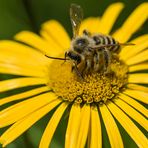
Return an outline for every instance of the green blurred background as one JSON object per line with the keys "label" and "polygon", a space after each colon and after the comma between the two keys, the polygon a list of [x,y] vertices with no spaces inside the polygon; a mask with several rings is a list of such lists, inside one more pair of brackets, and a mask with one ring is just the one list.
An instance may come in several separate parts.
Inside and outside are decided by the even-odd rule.
{"label": "green blurred background", "polygon": [[[0,0],[0,39],[12,39],[14,35],[18,32],[22,30],[29,30],[38,33],[40,29],[41,24],[47,20],[51,19],[55,19],[61,22],[64,26],[70,35],[72,35],[71,26],[69,16],[69,7],[71,3],[76,3],[81,5],[84,11],[84,17],[95,16],[101,16],[109,4],[116,2],[120,2],[115,0]],[[37,123],[25,133],[7,147],[10,148],[37,148],[42,134],[51,115],[50,113]],[[146,0],[123,0],[119,1],[125,3],[125,7],[118,19],[118,22],[115,23],[114,29],[118,28],[124,21],[127,17],[137,6],[143,2],[146,2]],[[51,144],[51,148],[62,148],[64,144],[64,136],[67,122],[67,118],[63,118],[56,132]],[[121,126],[117,123],[121,132],[125,146],[126,147],[134,148],[138,147],[135,144]],[[110,147],[104,125],[103,125],[103,148],[107,148]],[[148,21],[139,29],[139,33],[137,35],[141,34],[148,33]],[[5,78],[9,78],[5,75],[0,75],[0,81]],[[3,94],[3,96],[13,94],[11,91],[10,94]],[[0,134],[5,130],[6,129],[1,129]],[[142,131],[146,132],[140,127]]]}

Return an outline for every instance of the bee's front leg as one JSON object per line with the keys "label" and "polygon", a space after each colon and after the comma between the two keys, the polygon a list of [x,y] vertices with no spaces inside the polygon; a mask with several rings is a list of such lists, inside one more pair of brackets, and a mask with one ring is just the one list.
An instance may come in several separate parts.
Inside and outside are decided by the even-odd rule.
{"label": "bee's front leg", "polygon": [[105,48],[104,48],[103,52],[104,58],[104,73],[106,74],[110,73],[110,67],[111,59],[111,55],[110,51]]}
{"label": "bee's front leg", "polygon": [[77,76],[82,80],[84,80],[84,79],[77,66],[75,62],[74,62],[72,67],[72,71],[75,71]]}

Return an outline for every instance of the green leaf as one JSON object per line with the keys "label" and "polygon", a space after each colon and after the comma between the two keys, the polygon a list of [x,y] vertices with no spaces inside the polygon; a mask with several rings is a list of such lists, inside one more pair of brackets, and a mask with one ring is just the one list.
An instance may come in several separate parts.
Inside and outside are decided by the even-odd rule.
{"label": "green leaf", "polygon": [[22,30],[33,30],[28,14],[24,5],[24,4],[23,0],[0,0],[0,39],[12,38],[13,35]]}

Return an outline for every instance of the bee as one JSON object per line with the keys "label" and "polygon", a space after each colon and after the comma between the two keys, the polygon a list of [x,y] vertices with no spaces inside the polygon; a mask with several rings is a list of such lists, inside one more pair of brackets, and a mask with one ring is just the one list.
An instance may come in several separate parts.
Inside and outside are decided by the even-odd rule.
{"label": "bee", "polygon": [[101,71],[105,73],[109,73],[110,69],[110,64],[112,57],[113,56],[119,54],[119,53],[121,49],[121,45],[134,45],[129,43],[122,44],[120,43],[110,36],[99,33],[97,34],[91,34],[88,30],[84,30],[82,35],[80,37],[79,32],[79,30],[81,23],[83,19],[83,12],[82,8],[78,5],[74,4],[71,4],[70,11],[70,18],[72,26],[73,32],[73,36],[70,47],[65,53],[65,58],[58,58],[46,56],[53,59],[64,60],[70,60],[72,64],[72,71],[74,71],[79,77],[83,79],[85,74],[86,75],[90,74],[92,73]]}

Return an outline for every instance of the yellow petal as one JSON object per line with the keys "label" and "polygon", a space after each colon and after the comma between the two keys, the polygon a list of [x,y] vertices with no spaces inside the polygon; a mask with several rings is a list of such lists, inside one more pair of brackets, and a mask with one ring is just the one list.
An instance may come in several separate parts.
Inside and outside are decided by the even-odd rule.
{"label": "yellow petal", "polygon": [[2,146],[4,147],[10,143],[18,137],[28,129],[36,122],[39,120],[48,113],[61,102],[60,100],[56,100],[54,101],[53,101],[45,106],[44,106],[41,108],[37,110],[31,114],[30,114],[17,122],[14,124],[5,132],[4,133],[0,138],[0,143],[4,144]]}
{"label": "yellow petal", "polygon": [[[3,50],[0,55],[0,63],[5,64],[13,65],[16,66],[26,69],[31,69],[36,71],[37,70],[43,71],[44,72],[45,70],[45,73],[47,69],[45,63],[43,66],[42,62],[39,62],[32,58],[29,58],[29,61],[28,59],[26,60],[27,55],[25,58],[25,56],[21,57],[23,56],[18,56],[21,54],[16,54],[12,52],[7,53],[5,52],[4,54]],[[49,62],[46,64],[50,64],[50,60]]]}
{"label": "yellow petal", "polygon": [[70,39],[67,33],[64,28],[58,21],[54,20],[52,20],[45,22],[42,26],[42,30],[46,31],[49,35],[54,41],[54,43],[55,41],[57,45],[58,44],[62,49],[67,50],[70,46]]}
{"label": "yellow petal", "polygon": [[81,24],[80,27],[79,34],[82,35],[84,30],[87,30],[91,33],[100,33],[98,31],[98,27],[100,22],[99,17],[89,17],[85,19],[84,19]]}
{"label": "yellow petal", "polygon": [[125,61],[129,59],[131,57],[132,57],[137,54],[143,50],[148,47],[148,41],[147,43],[148,39],[148,35],[146,34],[147,35],[143,35],[139,37],[138,37],[135,39],[131,41],[130,42],[130,43],[134,43],[136,45],[130,46],[123,47],[123,48],[120,53],[120,55],[121,59],[125,60]]}
{"label": "yellow petal", "polygon": [[64,112],[68,105],[67,103],[62,103],[57,109],[53,115],[52,116],[52,117],[49,122],[44,132],[40,142],[39,148],[48,148],[49,146],[54,133],[57,127],[59,122],[60,122],[60,118],[61,119]]}
{"label": "yellow petal", "polygon": [[138,74],[130,74],[128,80],[129,83],[135,83],[148,84],[148,74],[142,73]]}
{"label": "yellow petal", "polygon": [[143,63],[145,64],[140,64],[134,65],[129,67],[129,72],[133,72],[143,70],[147,70],[148,68],[148,63]]}
{"label": "yellow petal", "polygon": [[148,88],[144,86],[135,84],[127,84],[127,87],[134,90],[138,90],[143,91],[148,93]]}
{"label": "yellow petal", "polygon": [[[32,32],[27,31],[23,31],[15,35],[15,39],[19,41],[24,42],[24,43],[29,45],[41,51],[43,55],[44,54],[49,55],[53,56],[53,55],[55,52],[54,47],[48,43],[49,42],[45,40],[36,34]],[[59,35],[57,34],[56,34],[57,36]]]}
{"label": "yellow petal", "polygon": [[148,104],[148,93],[142,91],[134,90],[127,89],[122,93],[124,93],[138,100],[147,104]]}
{"label": "yellow petal", "polygon": [[113,36],[115,39],[122,43],[127,42],[132,35],[138,30],[147,19],[148,15],[148,3],[143,3],[137,7],[127,19],[121,27],[121,28],[114,33]]}
{"label": "yellow petal", "polygon": [[11,64],[3,63],[0,62],[0,73],[11,74],[17,75],[28,76],[41,77],[45,77],[46,75],[45,71],[41,70],[36,68],[37,69],[33,68],[29,68],[25,67],[27,68],[20,66],[16,66]]}
{"label": "yellow petal", "polygon": [[110,143],[112,148],[123,148],[123,144],[121,136],[117,126],[114,119],[106,106],[107,105],[101,105],[99,106],[102,117],[106,128]]}
{"label": "yellow petal", "polygon": [[86,104],[82,107],[81,112],[81,118],[80,116],[81,119],[80,124],[81,122],[79,129],[78,141],[77,146],[79,148],[84,148],[85,146],[86,141],[87,139],[89,126],[90,120],[90,105],[86,105]]}
{"label": "yellow petal", "polygon": [[111,30],[113,25],[114,25],[116,20],[124,6],[123,3],[117,2],[119,3],[115,3],[111,5],[108,7],[100,20],[99,26],[97,30],[97,32],[100,32],[104,34],[109,34]]}
{"label": "yellow petal", "polygon": [[1,54],[3,53],[7,54],[11,54],[10,53],[19,57],[24,58],[22,57],[26,58],[26,57],[28,58],[24,60],[31,62],[29,63],[32,64],[35,62],[32,62],[33,59],[39,62],[39,64],[41,63],[45,63],[47,62],[47,58],[40,52],[31,47],[27,46],[24,44],[19,43],[14,41],[8,40],[1,40],[0,43],[0,48]]}
{"label": "yellow petal", "polygon": [[4,80],[0,82],[0,92],[6,91],[22,87],[35,85],[46,84],[47,82],[48,81],[42,78],[37,78],[29,77],[27,78],[17,78],[8,80]]}
{"label": "yellow petal", "polygon": [[114,103],[120,107],[124,112],[137,122],[144,128],[147,130],[148,130],[148,123],[147,119],[134,109],[129,105],[123,101],[119,99],[115,100]]}
{"label": "yellow petal", "polygon": [[102,148],[102,140],[101,125],[100,120],[98,112],[96,105],[95,107],[91,107],[91,116],[90,131],[90,148]]}
{"label": "yellow petal", "polygon": [[13,41],[3,40],[5,41],[0,41],[0,52],[1,50],[0,58],[0,62],[2,63],[9,64],[13,64],[19,66],[23,66],[24,68],[28,68],[40,70],[41,69],[43,70],[48,63],[49,63],[49,59],[44,55],[36,50],[23,44],[18,43]]}
{"label": "yellow petal", "polygon": [[144,134],[140,131],[137,127],[127,115],[113,103],[110,103],[107,105],[109,109],[113,115],[119,122],[126,131],[135,142],[138,146],[139,147],[143,148],[148,147],[148,141]]}
{"label": "yellow petal", "polygon": [[146,50],[142,52],[133,57],[128,59],[127,61],[126,59],[126,63],[129,65],[131,65],[139,63],[146,61],[148,61],[148,50]]}
{"label": "yellow petal", "polygon": [[28,97],[32,97],[31,96],[39,94],[49,90],[49,87],[45,86],[42,87],[33,89],[33,90],[28,91],[14,95],[0,99],[0,106],[10,102],[23,99]]}
{"label": "yellow petal", "polygon": [[148,111],[145,107],[135,100],[128,96],[124,94],[120,94],[119,97],[121,99],[130,105],[141,113],[147,117],[148,117]]}
{"label": "yellow petal", "polygon": [[65,148],[76,148],[77,146],[77,141],[79,130],[79,125],[81,124],[80,121],[80,105],[78,104],[73,104],[71,109],[69,118],[68,122],[68,126],[66,131],[65,144]]}
{"label": "yellow petal", "polygon": [[46,54],[49,56],[58,57],[56,56],[60,57],[58,56],[63,54],[63,51],[64,53],[66,49],[62,49],[64,48],[60,46],[56,43],[56,41],[52,39],[52,38],[47,31],[42,29],[40,32],[41,36],[47,41],[50,46],[50,53]]}
{"label": "yellow petal", "polygon": [[27,115],[28,115],[41,107],[51,102],[56,99],[56,97],[53,93],[49,92],[50,93],[47,93],[34,97],[30,99],[28,99],[24,101],[11,106],[5,109],[0,112],[0,127],[4,127],[13,123],[19,120]]}

